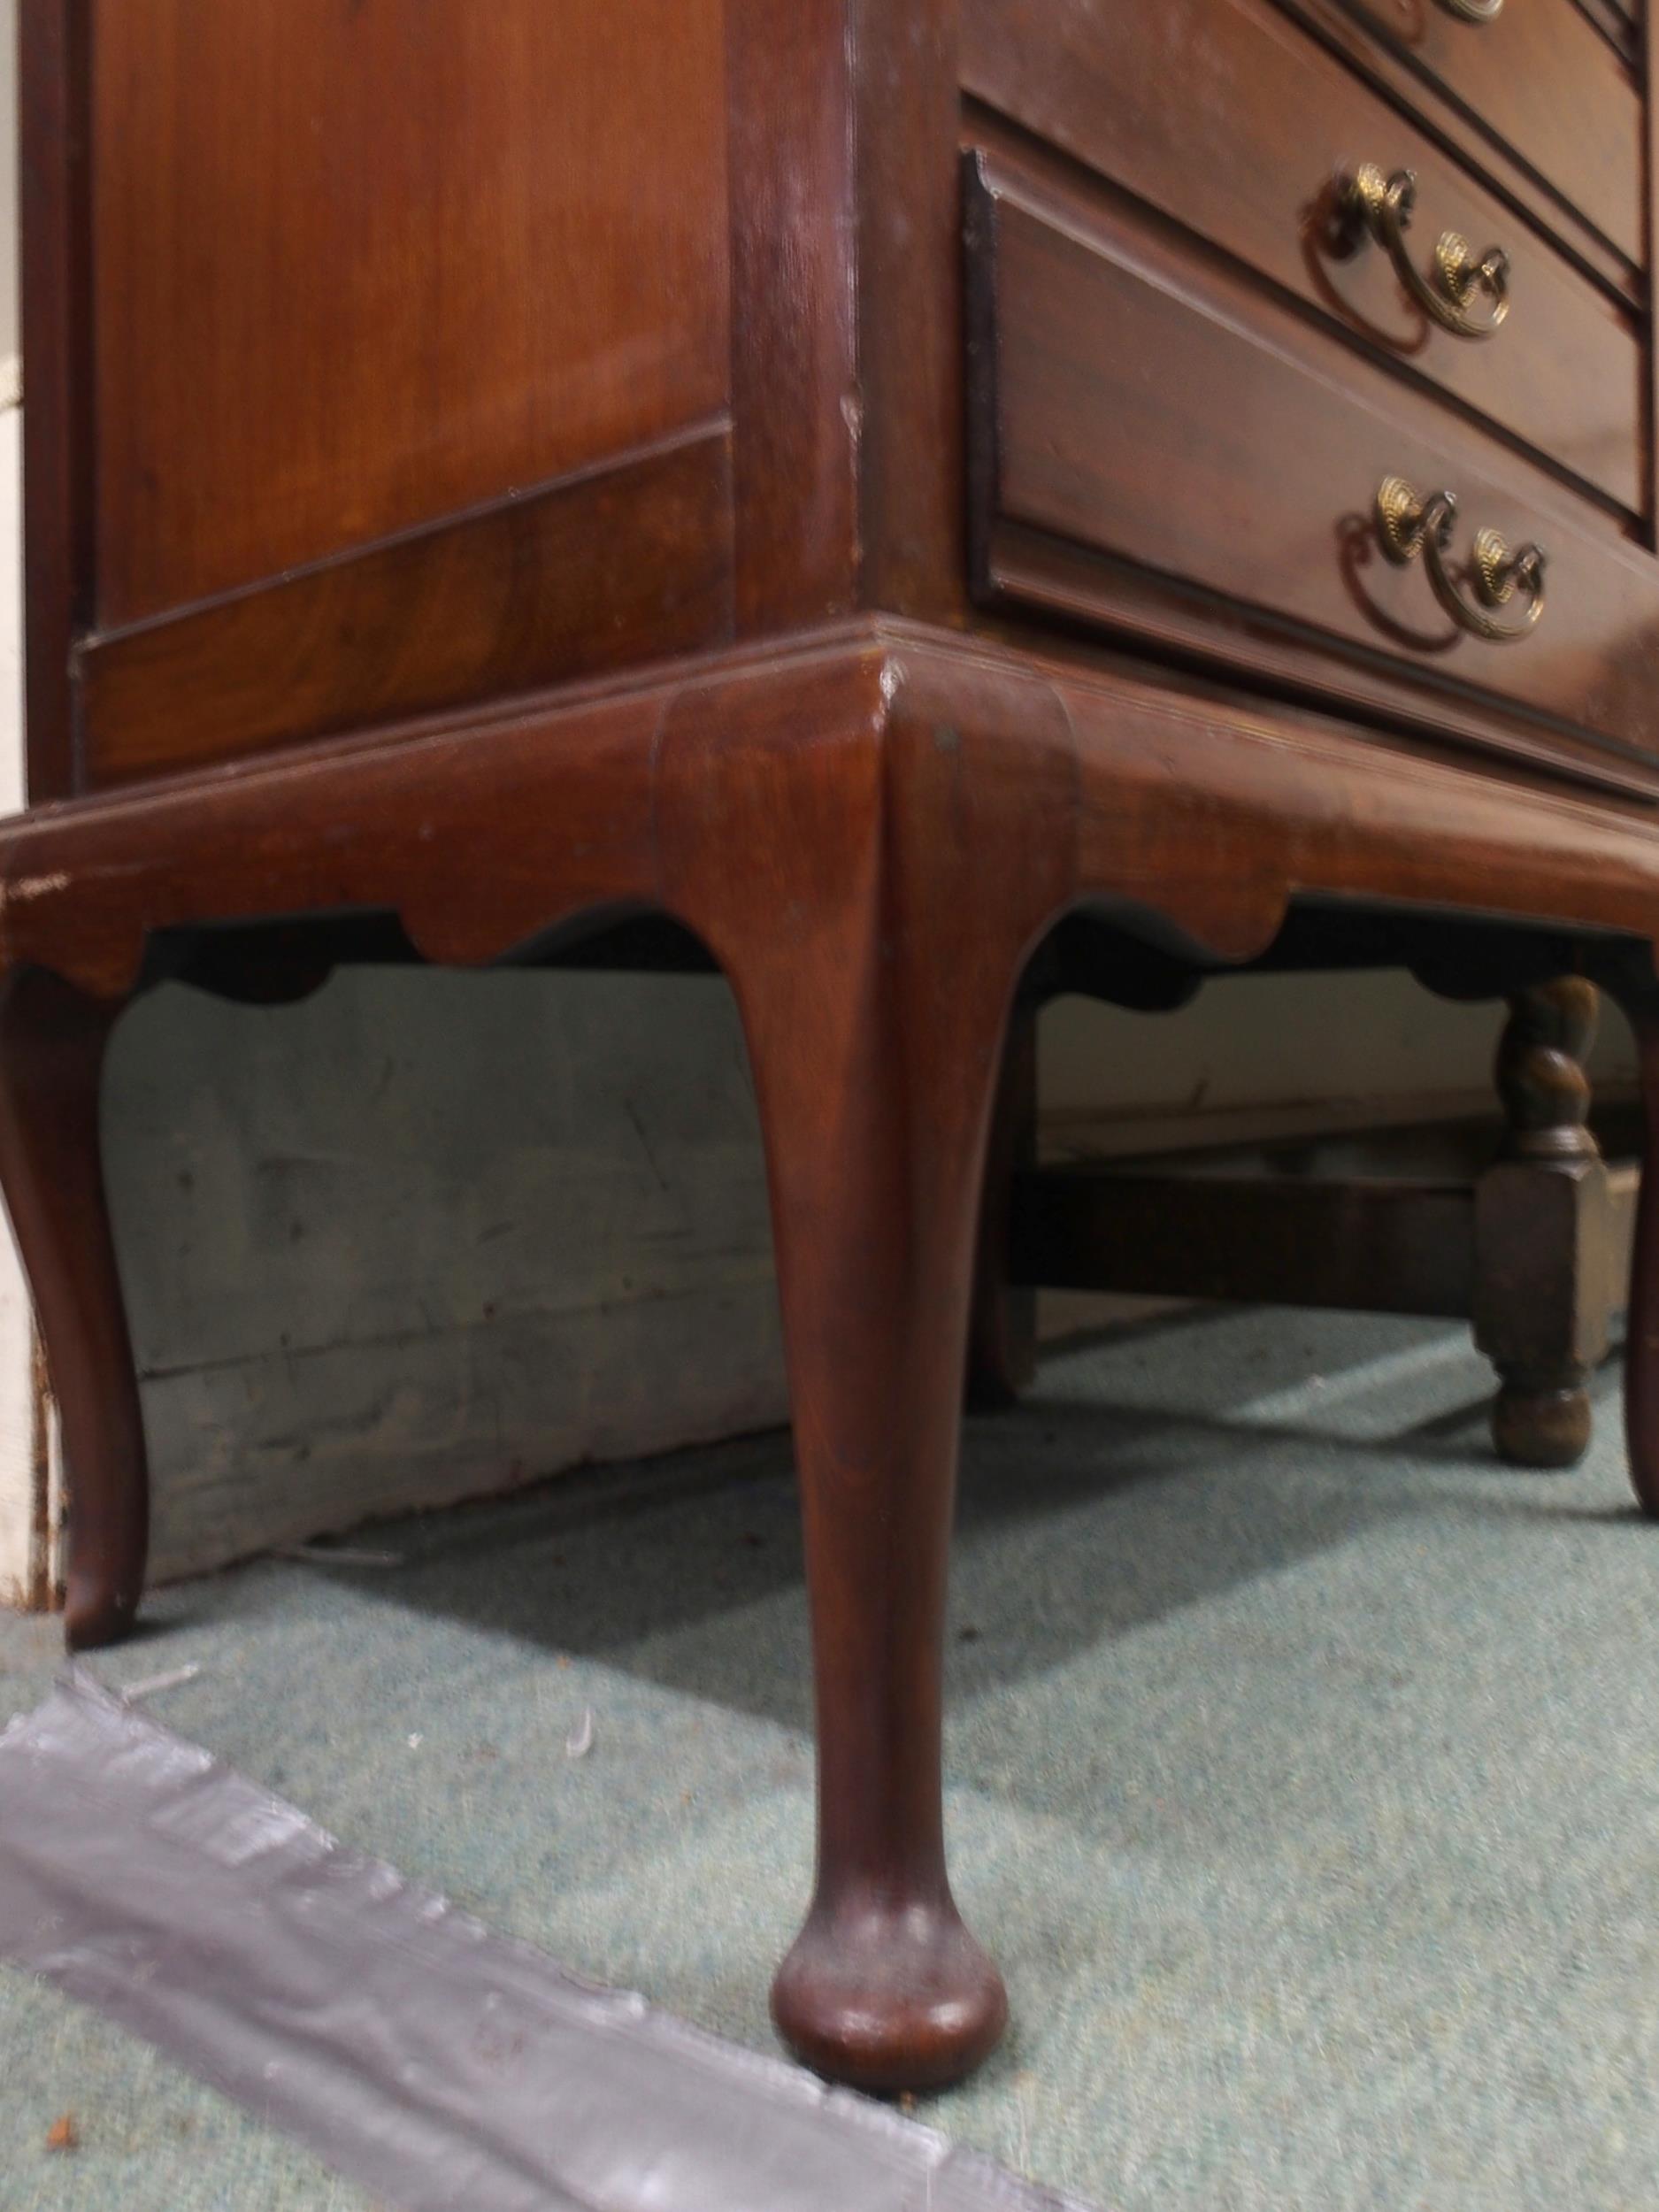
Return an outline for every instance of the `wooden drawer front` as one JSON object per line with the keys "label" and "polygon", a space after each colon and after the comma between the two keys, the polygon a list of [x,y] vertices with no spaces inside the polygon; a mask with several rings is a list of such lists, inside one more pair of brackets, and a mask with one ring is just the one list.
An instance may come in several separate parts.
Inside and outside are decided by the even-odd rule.
{"label": "wooden drawer front", "polygon": [[[964,36],[964,81],[969,92],[1248,263],[1336,321],[1356,341],[1405,365],[1632,512],[1647,505],[1640,478],[1643,349],[1626,316],[1525,225],[1265,0],[1100,0],[1090,7],[1010,5],[1010,0],[967,0]],[[1418,178],[1417,212],[1406,239],[1417,267],[1427,270],[1441,230],[1459,231],[1479,251],[1500,242],[1510,257],[1509,317],[1494,336],[1476,342],[1440,328],[1410,298],[1381,246],[1333,235],[1340,180],[1366,160],[1390,173],[1409,166]]]}
{"label": "wooden drawer front", "polygon": [[[982,596],[1054,609],[1249,668],[1338,700],[1554,759],[1601,759],[1605,773],[1653,788],[1649,756],[1659,755],[1659,595],[1654,565],[1530,467],[1329,342],[1221,265],[1165,244],[1097,204],[979,151],[967,157],[972,515],[976,585]],[[1398,568],[1380,557],[1372,520],[1377,489],[1390,473],[1459,496],[1458,557],[1479,526],[1544,543],[1549,557],[1547,603],[1539,628],[1518,644],[1493,644],[1460,630],[1435,601],[1421,560]]]}
{"label": "wooden drawer front", "polygon": [[1639,29],[1642,16],[1640,0],[1573,0],[1575,4],[1596,28],[1634,58],[1639,53]]}
{"label": "wooden drawer front", "polygon": [[1635,74],[1573,0],[1508,0],[1491,21],[1464,22],[1441,0],[1340,0],[1348,12],[1461,107],[1467,110],[1632,263],[1646,259],[1642,208],[1642,104]]}

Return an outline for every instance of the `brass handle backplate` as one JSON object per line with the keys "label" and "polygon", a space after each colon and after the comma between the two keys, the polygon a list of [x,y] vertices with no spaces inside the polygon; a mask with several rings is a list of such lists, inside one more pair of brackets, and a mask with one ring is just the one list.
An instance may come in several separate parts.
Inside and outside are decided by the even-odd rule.
{"label": "brass handle backplate", "polygon": [[[1431,276],[1425,278],[1412,260],[1405,235],[1415,210],[1417,186],[1414,172],[1403,167],[1386,176],[1376,164],[1363,163],[1345,180],[1342,211],[1349,235],[1373,239],[1386,249],[1402,283],[1414,302],[1440,327],[1463,339],[1488,339],[1504,321],[1509,312],[1509,258],[1502,248],[1493,246],[1477,258],[1462,235],[1449,229],[1440,234],[1434,250]],[[1487,302],[1487,312],[1478,316],[1470,311],[1479,296]]]}
{"label": "brass handle backplate", "polygon": [[1488,23],[1500,15],[1505,0],[1441,0],[1441,4],[1450,13],[1469,23],[1479,25]]}
{"label": "brass handle backplate", "polygon": [[[1389,475],[1378,488],[1375,510],[1378,535],[1385,555],[1402,566],[1422,556],[1436,600],[1464,630],[1492,643],[1514,642],[1528,636],[1540,618],[1544,604],[1546,557],[1540,546],[1530,541],[1512,552],[1499,532],[1485,527],[1475,534],[1469,565],[1472,581],[1472,599],[1446,563],[1457,506],[1454,494],[1442,488],[1421,497],[1403,478]],[[1525,597],[1525,610],[1518,623],[1499,622],[1494,611],[1507,606],[1518,592]]]}

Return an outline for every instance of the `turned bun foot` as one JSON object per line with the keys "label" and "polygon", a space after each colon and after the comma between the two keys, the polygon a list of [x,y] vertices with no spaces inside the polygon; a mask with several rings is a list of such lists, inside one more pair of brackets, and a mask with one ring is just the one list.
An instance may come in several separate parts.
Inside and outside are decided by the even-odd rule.
{"label": "turned bun foot", "polygon": [[941,2089],[970,2073],[993,2052],[1006,2029],[1009,2004],[1000,1974],[947,1900],[943,1906],[874,1907],[833,1914],[814,1911],[780,1970],[772,1989],[772,2012],[780,2032],[800,2060],[823,2076],[867,2092]]}
{"label": "turned bun foot", "polygon": [[1510,1464],[1538,1469],[1571,1468],[1584,1455],[1592,1437],[1592,1410],[1584,1386],[1588,1372],[1607,1350],[1609,1291],[1603,1258],[1611,1233],[1607,1172],[1587,1121],[1592,1090],[1584,1064],[1594,1037],[1598,1009],[1596,987],[1582,974],[1566,974],[1513,994],[1494,1072],[1507,1125],[1503,1152],[1477,1185],[1475,1334],[1501,1379],[1490,1423],[1496,1453]]}
{"label": "turned bun foot", "polygon": [[1593,1417],[1589,1397],[1582,1386],[1531,1387],[1519,1383],[1505,1382],[1493,1402],[1492,1435],[1498,1454],[1511,1464],[1544,1469],[1563,1469],[1575,1465],[1586,1452],[1592,1435]]}

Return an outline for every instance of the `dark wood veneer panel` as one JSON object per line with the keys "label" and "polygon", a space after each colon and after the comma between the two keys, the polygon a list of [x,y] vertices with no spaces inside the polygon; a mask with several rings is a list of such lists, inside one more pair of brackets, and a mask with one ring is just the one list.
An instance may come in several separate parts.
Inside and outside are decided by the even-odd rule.
{"label": "dark wood veneer panel", "polygon": [[[1085,10],[1056,10],[1041,0],[965,0],[963,65],[964,84],[977,97],[1273,280],[1364,343],[1435,384],[1635,513],[1647,504],[1641,465],[1646,360],[1632,319],[1320,45],[1265,0],[1165,0],[1154,10],[1127,0]],[[1417,265],[1426,268],[1440,231],[1459,230],[1479,250],[1502,243],[1511,261],[1511,315],[1497,336],[1475,343],[1439,329],[1409,301],[1384,251],[1374,243],[1345,253],[1329,234],[1336,178],[1363,160],[1417,173],[1420,199],[1409,235]],[[1202,148],[1194,142],[1194,70],[1205,118]],[[1180,50],[1194,57],[1192,71],[1171,71],[1169,56]]]}
{"label": "dark wood veneer panel", "polygon": [[97,488],[96,620],[109,627],[180,606],[535,486],[706,418],[730,403],[726,45],[722,0],[632,0],[625,12],[509,0],[92,0],[92,242]]}
{"label": "dark wood veneer panel", "polygon": [[845,120],[850,84],[843,0],[726,0],[729,102],[733,415],[742,429],[734,449],[738,633],[752,636],[848,610],[856,601],[860,547],[856,442],[850,403],[860,373],[852,269],[856,224],[855,150]]}
{"label": "dark wood veneer panel", "polygon": [[1634,73],[1569,0],[1510,0],[1490,22],[1469,24],[1435,0],[1339,0],[1345,11],[1489,129],[1634,264],[1645,260],[1642,103]]}
{"label": "dark wood veneer panel", "polygon": [[[1071,605],[1115,626],[1262,666],[1262,629],[1281,629],[1266,655],[1272,673],[1297,680],[1298,641],[1403,678],[1429,720],[1442,690],[1448,716],[1467,728],[1480,696],[1610,741],[1621,751],[1659,755],[1659,586],[1649,559],[1592,530],[1568,497],[1475,433],[1437,423],[1435,407],[1347,359],[1264,297],[1104,211],[1059,201],[979,157],[969,161],[973,496],[979,588],[1054,606],[1021,550],[1032,535],[1126,564],[1125,589],[1103,565]],[[1370,517],[1377,484],[1395,471],[1425,489],[1448,484],[1462,499],[1462,544],[1479,524],[1545,541],[1551,557],[1548,607],[1537,633],[1517,646],[1490,645],[1460,632],[1435,604],[1420,563],[1397,570],[1378,554]],[[1363,697],[1370,679],[1345,687]]]}
{"label": "dark wood veneer panel", "polygon": [[1637,18],[1618,0],[1571,0],[1594,27],[1614,46],[1617,52],[1634,65],[1640,59],[1640,38]]}
{"label": "dark wood veneer panel", "polygon": [[85,620],[91,559],[92,451],[89,425],[85,109],[88,55],[81,0],[29,0],[19,17],[19,181],[23,338],[28,365],[29,403],[23,416],[23,498],[27,557],[25,590],[27,790],[33,803],[66,796],[73,787],[73,722],[68,656],[76,627]]}
{"label": "dark wood veneer panel", "polygon": [[1640,269],[1578,210],[1571,206],[1468,110],[1417,67],[1406,50],[1378,37],[1343,0],[1271,0],[1278,10],[1306,29],[1399,114],[1429,136],[1594,280],[1613,296],[1640,307],[1643,288]]}
{"label": "dark wood veneer panel", "polygon": [[83,787],[95,788],[540,686],[726,640],[733,629],[731,437],[723,423],[628,460],[173,618],[88,641],[76,657],[81,694]]}

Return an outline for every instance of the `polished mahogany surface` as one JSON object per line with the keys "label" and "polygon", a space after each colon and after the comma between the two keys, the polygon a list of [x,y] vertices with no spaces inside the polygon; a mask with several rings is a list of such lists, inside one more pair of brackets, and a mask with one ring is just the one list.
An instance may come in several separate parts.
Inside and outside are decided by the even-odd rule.
{"label": "polished mahogany surface", "polygon": [[[942,1646],[956,1439],[969,1330],[997,1356],[972,1278],[1008,1246],[983,1197],[1007,1049],[1068,931],[1086,933],[1067,987],[1171,1005],[1202,972],[1272,960],[1401,962],[1461,996],[1539,990],[1563,973],[1616,990],[1640,1031],[1659,1143],[1659,611],[1649,262],[1651,92],[1621,0],[1411,1],[1054,0],[21,0],[30,813],[0,828],[0,1166],[61,1402],[71,1502],[68,1633],[81,1644],[124,1634],[142,1595],[147,1523],[143,1424],[104,1188],[97,1104],[106,1040],[123,1003],[170,976],[257,1002],[307,991],[347,958],[561,959],[609,930],[692,932],[733,986],[765,1137],[811,1599],[819,1783],[814,1901],[773,1989],[782,2032],[823,2072],[878,2089],[940,2084],[980,2061],[1007,2017],[1001,1979],[952,1901],[941,1809]],[[1659,1201],[1638,1227],[1628,1421],[1637,1492],[1659,1512]]]}
{"label": "polished mahogany surface", "polygon": [[631,0],[626,68],[606,11],[548,7],[543,0],[424,0],[417,24],[405,5],[330,0],[96,0],[91,20],[91,273],[96,499],[96,618],[105,630],[225,593],[478,505],[526,495],[601,457],[649,443],[724,409],[729,398],[724,24],[718,0]]}
{"label": "polished mahogany surface", "polygon": [[[1170,0],[1156,8],[1050,7],[969,0],[964,13],[963,82],[976,100],[1239,260],[1309,306],[1361,351],[1438,388],[1524,447],[1636,515],[1646,513],[1645,351],[1639,323],[1430,136],[1266,0]],[[1499,242],[1510,259],[1514,321],[1501,341],[1471,343],[1440,327],[1403,290],[1386,252],[1348,234],[1340,219],[1340,184],[1363,162],[1413,171],[1418,185],[1413,249],[1426,262],[1439,231],[1450,227],[1481,248]],[[1039,17],[1053,27],[1047,36],[1032,33]]]}
{"label": "polished mahogany surface", "polygon": [[[908,0],[903,7],[742,0],[669,12],[619,71],[611,31],[541,5],[426,0],[414,36],[403,0],[238,0],[197,21],[183,0],[34,0],[24,19],[29,344],[47,363],[29,424],[31,741],[38,793],[102,788],[873,605],[960,621],[974,593],[1183,654],[1194,649],[1382,722],[1417,721],[1633,787],[1647,774],[1654,372],[1645,311],[1522,207],[1538,165],[1489,135],[1477,163],[1446,139],[1440,75],[1408,71],[1409,99],[1371,69],[1400,47],[1362,11],[1340,11],[1349,48],[1288,1]],[[985,513],[964,472],[997,406],[1012,474],[1025,434],[1080,445],[1109,507],[1120,491],[1092,413],[1170,380],[1160,411],[1211,424],[1208,495],[1148,534],[1125,513]],[[1426,599],[1423,573],[1357,572],[1370,481],[1391,471],[1455,491],[1468,520],[1551,553],[1548,621],[1517,649],[1458,638]],[[961,142],[1034,168],[1096,249],[1070,296],[989,315],[989,357],[964,362]],[[1509,314],[1489,337],[1448,331],[1343,211],[1343,184],[1363,161],[1417,180],[1407,252],[1425,270],[1446,231],[1506,257]],[[1555,23],[1556,81],[1581,86],[1609,159],[1638,96],[1631,65],[1570,0],[1548,0],[1522,33],[1529,51]],[[1422,0],[1418,62],[1509,47],[1509,15],[1472,26]],[[1262,484],[1290,419],[1310,423],[1301,483]],[[1100,360],[1112,285],[1139,336]],[[968,285],[996,289],[984,229],[970,242]],[[1039,526],[1042,541],[986,549],[1001,521]],[[1126,582],[1078,565],[1099,552],[1137,565]],[[1471,63],[1466,111],[1491,104]]]}
{"label": "polished mahogany surface", "polygon": [[112,786],[169,767],[220,761],[415,710],[589,674],[728,637],[733,625],[732,453],[729,426],[718,418],[653,446],[483,511],[399,536],[357,557],[301,570],[265,588],[85,646],[80,657],[82,775],[94,788]]}
{"label": "polished mahogany surface", "polygon": [[1485,21],[1471,22],[1439,0],[1342,0],[1356,18],[1486,128],[1633,262],[1645,258],[1647,231],[1643,204],[1643,114],[1638,73],[1571,0],[1535,0],[1526,8],[1508,4]]}
{"label": "polished mahogany surface", "polygon": [[[975,519],[984,542],[986,588],[1021,597],[1018,546],[997,548],[1003,526],[1045,533],[1174,580],[1184,605],[1193,584],[1354,648],[1356,688],[1379,655],[1414,683],[1458,695],[1399,704],[1417,718],[1476,729],[1464,701],[1476,689],[1609,740],[1609,769],[1659,752],[1659,567],[1559,491],[1379,372],[1317,345],[1280,306],[1248,293],[1233,274],[1062,182],[981,154],[968,163]],[[1549,543],[1549,602],[1536,633],[1516,645],[1469,635],[1432,597],[1420,565],[1394,565],[1381,555],[1371,513],[1378,486],[1391,473],[1455,490],[1471,521]],[[1128,599],[1113,608],[1110,578],[1100,580],[1102,619],[1133,629],[1144,618]],[[1238,657],[1234,633],[1217,627],[1215,651]]]}

